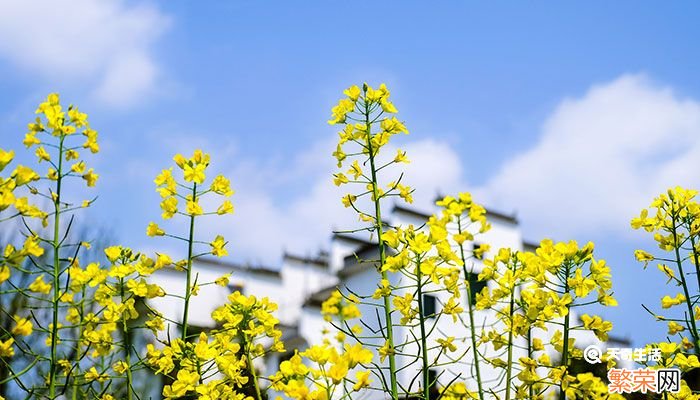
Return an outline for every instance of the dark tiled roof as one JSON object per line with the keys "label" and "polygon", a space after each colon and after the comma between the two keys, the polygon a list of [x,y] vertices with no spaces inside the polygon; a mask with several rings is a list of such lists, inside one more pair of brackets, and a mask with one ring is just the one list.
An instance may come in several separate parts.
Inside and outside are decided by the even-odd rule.
{"label": "dark tiled roof", "polygon": [[333,235],[333,239],[336,240],[341,240],[346,241],[360,245],[372,244],[376,244],[377,243],[357,236],[344,233],[334,233]]}
{"label": "dark tiled roof", "polygon": [[[431,214],[424,212],[398,204],[395,204],[393,210],[395,212],[400,212],[412,215],[418,218],[425,219],[430,219]],[[514,215],[510,215],[500,212],[488,209],[486,209],[486,216],[492,218],[504,220],[506,222],[514,224],[518,223],[517,219]]]}
{"label": "dark tiled roof", "polygon": [[522,244],[523,246],[523,250],[528,251],[533,250],[539,247],[539,243],[534,241],[525,240],[524,239]]}
{"label": "dark tiled roof", "polygon": [[295,255],[286,252],[283,254],[283,258],[307,264],[312,264],[323,267],[328,267],[328,261],[326,258],[320,257],[313,258]]}
{"label": "dark tiled roof", "polygon": [[337,275],[341,278],[345,278],[366,270],[370,268],[374,269],[374,263],[368,261],[366,262],[362,262],[353,264],[345,267],[338,271]]}
{"label": "dark tiled roof", "polygon": [[[370,243],[363,246],[356,250],[353,254],[349,255],[344,258],[344,267],[338,271],[337,275],[341,278],[344,278],[366,270],[370,268],[374,269],[379,263],[379,250],[376,243]],[[396,253],[391,248],[386,248],[387,255],[392,255]]]}
{"label": "dark tiled roof", "polygon": [[610,344],[615,343],[613,344],[618,344],[623,345],[627,347],[631,345],[632,344],[630,339],[611,335],[609,335],[608,338],[607,343]]}
{"label": "dark tiled roof", "polygon": [[326,301],[337,288],[337,285],[333,285],[320,290],[314,293],[308,297],[304,303],[304,306],[320,308],[323,302]]}
{"label": "dark tiled roof", "polygon": [[264,266],[242,265],[218,260],[210,258],[201,258],[194,261],[200,263],[217,266],[223,269],[242,271],[249,272],[255,274],[267,275],[273,277],[280,278],[280,270]]}
{"label": "dark tiled roof", "polygon": [[368,243],[363,245],[354,251],[354,253],[344,257],[344,265],[346,266],[353,263],[358,261],[358,259],[361,261],[368,261],[378,259],[377,248],[377,243]]}

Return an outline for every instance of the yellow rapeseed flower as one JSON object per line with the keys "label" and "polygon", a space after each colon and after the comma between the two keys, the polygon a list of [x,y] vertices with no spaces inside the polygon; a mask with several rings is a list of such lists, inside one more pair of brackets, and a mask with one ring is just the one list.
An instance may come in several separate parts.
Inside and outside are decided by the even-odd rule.
{"label": "yellow rapeseed flower", "polygon": [[15,340],[13,339],[15,338],[10,338],[2,342],[0,339],[0,357],[7,358],[14,356],[15,353],[13,345]]}
{"label": "yellow rapeseed flower", "polygon": [[222,235],[217,235],[214,241],[211,242],[210,245],[212,249],[211,251],[212,255],[219,257],[222,257],[228,255],[228,251],[225,248],[226,242]]}
{"label": "yellow rapeseed flower", "polygon": [[161,236],[165,235],[165,231],[159,227],[156,223],[152,222],[150,222],[147,227],[147,236],[153,237],[154,236]]}
{"label": "yellow rapeseed flower", "polygon": [[184,179],[189,182],[194,182],[198,184],[202,184],[205,179],[205,173],[206,165],[202,164],[196,164],[192,165],[188,162],[184,167]]}
{"label": "yellow rapeseed flower", "polygon": [[353,391],[358,391],[363,388],[368,387],[372,382],[373,381],[369,379],[371,371],[357,371],[355,377],[356,382],[353,386]]}
{"label": "yellow rapeseed flower", "polygon": [[86,182],[88,187],[92,187],[96,185],[95,184],[99,176],[99,175],[94,173],[94,169],[90,168],[87,173],[83,174],[82,177]]}
{"label": "yellow rapeseed flower", "polygon": [[28,289],[33,292],[46,294],[50,293],[52,286],[44,281],[44,274],[40,274],[28,287]]}
{"label": "yellow rapeseed flower", "polygon": [[30,320],[26,318],[22,318],[18,316],[15,316],[15,325],[12,330],[12,334],[15,335],[30,336],[33,331],[33,326]]}

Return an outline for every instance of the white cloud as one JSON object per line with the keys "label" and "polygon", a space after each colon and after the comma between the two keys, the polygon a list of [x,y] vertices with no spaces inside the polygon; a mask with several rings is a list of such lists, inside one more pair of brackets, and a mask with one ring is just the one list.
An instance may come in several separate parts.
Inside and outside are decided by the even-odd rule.
{"label": "white cloud", "polygon": [[[528,237],[553,236],[561,239],[605,231],[629,233],[629,220],[657,194],[672,185],[700,186],[697,160],[700,156],[700,103],[679,97],[670,89],[651,82],[643,76],[633,75],[593,87],[581,97],[563,100],[544,123],[532,146],[508,161],[483,186],[473,189],[477,201],[500,210],[517,210]],[[234,258],[276,265],[282,249],[309,255],[327,244],[331,229],[346,229],[359,226],[355,213],[341,205],[340,197],[352,189],[346,185],[338,189],[332,183],[331,173],[337,170],[334,159],[330,155],[335,145],[331,140],[317,143],[291,159],[267,159],[263,161],[236,154],[235,147],[213,151],[212,165],[234,161],[221,171],[231,178],[236,192],[233,200],[237,210],[233,218],[205,218],[200,232],[221,233],[231,241],[230,249]],[[405,173],[404,182],[415,188],[416,206],[425,210],[438,192],[449,193],[470,189],[464,181],[463,160],[449,144],[434,140],[399,136],[392,141],[406,151],[413,162],[400,167]],[[191,140],[178,140],[178,149],[192,149]],[[398,170],[386,170],[382,174],[389,179],[398,176]],[[392,144],[382,152],[387,156],[394,156],[396,149]]]}
{"label": "white cloud", "polygon": [[545,123],[533,147],[505,163],[499,172],[477,191],[487,203],[508,209],[517,209],[527,231],[537,236],[589,234],[597,232],[629,232],[629,221],[659,193],[674,185],[700,187],[700,172],[697,167],[700,159],[700,102],[680,97],[669,88],[657,84],[642,75],[625,75],[611,82],[595,86],[581,97],[562,101]]}
{"label": "white cloud", "polygon": [[[594,86],[581,97],[564,99],[545,121],[531,148],[510,159],[484,185],[473,190],[478,201],[501,210],[517,210],[528,237],[553,236],[560,238],[606,232],[628,234],[630,219],[656,195],[672,185],[700,187],[700,173],[697,167],[700,156],[700,102],[680,97],[669,88],[653,82],[642,75],[625,75],[613,81]],[[282,178],[272,171],[281,171],[278,165],[262,166],[248,162],[245,168],[232,171],[232,176],[245,177],[246,186],[237,193],[238,214],[231,225],[216,227],[229,231],[234,247],[239,247],[247,255],[264,261],[276,259],[282,246],[294,251],[312,251],[327,240],[330,227],[341,228],[355,225],[354,213],[343,208],[338,199],[348,188],[338,190],[330,183],[329,172],[336,170],[329,155],[333,147],[331,142],[317,145],[291,162]],[[429,139],[417,141],[400,140],[413,162],[406,167],[406,182],[416,188],[416,204],[425,206],[439,191],[452,192],[466,189],[460,156],[448,144]],[[291,182],[297,182],[307,188],[295,197],[274,190]]]}
{"label": "white cloud", "polygon": [[463,161],[449,144],[431,139],[426,139],[415,142],[411,142],[401,148],[405,150],[412,162],[405,166],[401,164],[401,169],[405,171],[405,182],[415,190],[414,195],[416,206],[424,209],[432,204],[438,194],[444,194],[467,190],[463,175]]}
{"label": "white cloud", "polygon": [[39,75],[52,82],[65,80],[84,83],[93,87],[93,95],[110,105],[124,106],[149,94],[154,90],[159,74],[159,69],[151,50],[152,45],[168,27],[170,20],[152,5],[129,5],[123,0],[0,0],[0,57],[7,59],[25,70]]}
{"label": "white cloud", "polygon": [[[331,173],[337,170],[334,159],[330,156],[335,146],[330,142],[322,142],[310,147],[306,152],[287,162],[283,169],[278,165],[257,163],[250,160],[242,162],[226,175],[232,178],[236,191],[235,200],[236,212],[233,218],[212,218],[203,220],[206,225],[203,231],[221,233],[232,242],[230,246],[233,256],[254,262],[273,263],[279,259],[282,250],[286,249],[293,253],[312,254],[320,248],[325,247],[333,229],[351,229],[361,226],[354,211],[343,207],[340,200],[342,195],[359,189],[348,186],[338,188],[333,185]],[[454,190],[460,186],[461,168],[460,160],[448,145],[431,140],[410,141],[396,138],[413,162],[401,168],[406,171],[406,183],[418,188],[414,196],[417,203],[425,205],[434,198],[438,190]],[[300,193],[295,196],[280,189],[296,186]],[[397,172],[387,169],[381,173],[388,178],[398,177]],[[396,147],[388,146],[382,152],[393,157]]]}

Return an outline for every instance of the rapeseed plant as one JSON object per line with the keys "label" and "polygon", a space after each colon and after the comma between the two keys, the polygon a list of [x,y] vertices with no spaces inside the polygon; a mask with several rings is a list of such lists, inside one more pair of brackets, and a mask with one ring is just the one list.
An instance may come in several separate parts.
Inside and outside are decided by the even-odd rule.
{"label": "rapeseed plant", "polygon": [[[46,173],[18,164],[0,183],[0,222],[22,221],[24,242],[7,244],[0,256],[0,293],[25,296],[29,308],[11,316],[12,327],[0,333],[0,360],[9,371],[8,377],[27,398],[141,399],[137,378],[151,371],[169,378],[161,393],[164,398],[264,400],[272,390],[298,400],[348,399],[387,395],[392,398],[451,399],[620,399],[609,392],[604,380],[589,373],[573,373],[571,367],[583,354],[576,344],[576,333],[583,330],[605,342],[613,324],[585,311],[589,305],[615,306],[609,265],[594,256],[594,245],[543,240],[533,252],[474,244],[475,239],[491,229],[484,206],[474,203],[469,193],[443,197],[435,203],[441,210],[422,225],[390,226],[381,216],[387,201],[413,202],[413,189],[403,183],[403,174],[387,177],[391,166],[410,162],[404,150],[386,155],[386,147],[395,135],[408,132],[384,84],[375,89],[367,84],[348,88],[331,113],[330,123],[343,125],[334,155],[340,170],[333,175],[334,185],[359,188],[341,197],[342,204],[356,212],[363,226],[344,232],[369,235],[377,254],[356,262],[374,265],[378,281],[372,293],[356,293],[353,287],[336,289],[322,305],[321,312],[335,335],[304,349],[290,349],[293,355],[268,376],[259,376],[262,358],[286,351],[276,315],[277,305],[266,299],[234,291],[211,315],[214,329],[195,333],[190,322],[191,299],[206,285],[228,286],[230,274],[202,283],[194,267],[198,257],[228,255],[228,241],[219,234],[200,239],[197,221],[206,216],[224,216],[233,213],[231,181],[222,175],[207,180],[211,156],[197,149],[190,157],[174,155],[175,166],[163,170],[155,179],[163,219],[183,218],[188,228],[184,234],[152,221],[146,226],[146,236],[171,239],[182,244],[183,260],[161,252],[151,256],[117,245],[102,249],[107,263],[83,262],[93,243],[69,238],[76,212],[94,202],[68,199],[67,185],[75,178],[93,188],[99,177],[80,153],[98,153],[97,132],[90,128],[86,115],[71,105],[65,111],[55,93],[41,103],[24,141]],[[650,208],[632,221],[632,227],[652,233],[664,255],[638,250],[634,256],[646,266],[654,261],[666,281],[680,289],[660,299],[664,314],[679,310],[674,316],[648,311],[667,324],[669,341],[649,344],[644,351],[658,350],[663,357],[650,368],[679,367],[685,374],[700,367],[698,359],[700,307],[700,210],[693,190],[674,188],[656,198]],[[184,291],[170,293],[153,282],[153,273],[164,268],[183,271]],[[164,316],[149,300],[167,296],[182,302],[182,315]],[[680,393],[663,395],[672,399],[699,398],[683,380]],[[15,152],[0,149],[0,174],[13,163]],[[32,279],[17,287],[16,273],[27,274]],[[484,379],[486,368],[498,372],[496,381]],[[34,336],[45,343],[45,351],[29,344]],[[19,353],[30,358],[26,364],[12,363]],[[138,337],[147,337],[153,342],[140,349]],[[459,334],[442,330],[445,324],[457,326]],[[492,321],[478,325],[480,315],[493,316]],[[438,302],[433,310],[425,300],[431,296]],[[47,211],[39,207],[41,200],[51,205]],[[430,375],[435,368],[444,370],[438,375]],[[603,358],[611,368],[614,360]]]}
{"label": "rapeseed plant", "polygon": [[[654,364],[648,362],[643,364],[652,368],[678,367],[685,376],[692,371],[700,369],[698,358],[700,351],[700,333],[697,327],[700,315],[700,205],[696,199],[697,191],[678,187],[669,189],[654,199],[649,208],[643,209],[638,217],[632,219],[631,224],[632,229],[643,229],[652,235],[661,253],[657,255],[641,249],[635,251],[635,258],[644,264],[645,270],[650,263],[658,262],[657,268],[669,286],[676,288],[674,293],[661,297],[660,310],[644,307],[656,320],[667,323],[668,337],[667,342],[651,343],[647,345],[646,350],[656,349],[661,352],[662,360]],[[668,394],[670,399],[700,398],[700,395],[692,394],[688,385],[683,378],[680,394]]]}
{"label": "rapeseed plant", "polygon": [[[385,229],[382,219],[382,200],[392,196],[398,196],[407,201],[411,201],[411,189],[401,184],[401,176],[384,189],[379,179],[379,171],[392,164],[408,161],[404,152],[398,150],[396,158],[380,166],[377,157],[382,148],[387,145],[391,137],[400,133],[408,134],[407,127],[393,115],[398,111],[389,99],[390,93],[383,83],[377,90],[364,83],[362,89],[354,85],[344,91],[345,97],[331,110],[332,116],[328,124],[344,124],[336,150],[333,154],[337,161],[338,168],[342,168],[348,157],[355,158],[347,171],[334,174],[334,181],[336,185],[352,184],[363,187],[360,192],[347,194],[342,199],[343,205],[356,211],[361,219],[368,226],[352,232],[366,231],[376,235],[377,245],[379,255],[378,268],[382,281],[387,281],[388,273],[384,267],[388,259],[387,250],[384,239]],[[381,294],[384,319],[382,336],[386,339],[383,353],[388,359],[388,384],[385,388],[391,395],[394,400],[398,400],[399,394],[397,375],[396,354],[390,290]],[[368,196],[372,205],[368,211],[361,211],[358,207],[357,200]],[[382,383],[387,382],[385,374],[381,371]]]}

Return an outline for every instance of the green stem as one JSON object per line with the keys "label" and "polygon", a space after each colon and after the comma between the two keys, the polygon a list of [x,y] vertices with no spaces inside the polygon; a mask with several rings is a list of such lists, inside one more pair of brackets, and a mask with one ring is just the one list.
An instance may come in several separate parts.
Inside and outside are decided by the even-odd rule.
{"label": "green stem", "polygon": [[[471,289],[469,281],[469,276],[466,266],[466,258],[463,244],[460,244],[460,253],[466,286],[466,294],[469,318],[472,349],[474,356],[474,362],[476,377],[478,388],[479,399],[484,400],[484,395],[478,356],[476,337],[476,332],[474,320],[474,311],[471,299]],[[460,217],[457,218],[458,228],[458,233],[463,234],[461,219]]]}
{"label": "green stem", "polygon": [[79,377],[75,377],[77,378],[74,378],[73,391],[72,396],[72,400],[77,400],[78,398],[78,393],[80,380]]}
{"label": "green stem", "polygon": [[50,356],[49,379],[49,398],[54,399],[56,395],[56,372],[58,364],[57,351],[59,312],[60,288],[60,238],[60,215],[62,172],[64,136],[61,136],[59,142],[57,174],[58,175],[54,202],[54,231],[52,244],[53,250],[53,279],[52,322],[51,333]]}
{"label": "green stem", "polygon": [[695,267],[696,271],[696,275],[698,287],[698,291],[700,291],[700,257],[696,248],[695,236],[690,236],[690,238]]}
{"label": "green stem", "polygon": [[[566,400],[566,395],[565,391],[563,387],[563,382],[566,378],[566,374],[568,374],[568,365],[569,361],[568,356],[570,321],[570,304],[566,304],[567,312],[564,320],[563,333],[563,343],[562,358],[561,365],[565,367],[564,373],[562,377],[562,383],[560,383],[560,387],[559,400]],[[564,286],[564,294],[568,294],[569,290],[568,278],[570,273],[570,266],[567,261],[565,265]]]}
{"label": "green stem", "polygon": [[256,400],[262,400],[262,397],[260,389],[258,380],[257,373],[254,366],[252,357],[251,356],[249,342],[248,344],[246,340],[245,346],[246,344],[246,355],[248,363],[248,368],[249,368],[256,394]]}
{"label": "green stem", "polygon": [[[127,313],[122,313],[122,321],[124,341],[125,357],[125,362],[127,365],[127,400],[133,400],[133,378],[131,368],[130,354],[131,352],[131,345],[130,334],[128,328],[127,321],[126,317]],[[120,277],[120,292],[122,304],[124,304],[125,300],[124,279]]]}
{"label": "green stem", "polygon": [[[82,296],[80,302],[80,315],[78,332],[77,337],[82,337],[85,329],[84,319],[85,311],[85,306],[86,290],[84,285],[81,292]],[[80,388],[79,376],[74,379],[73,383],[73,387],[72,400],[78,400],[78,392]],[[75,355],[73,358],[73,363],[76,364],[79,362],[79,352],[75,350]]]}
{"label": "green stem", "polygon": [[[367,133],[366,140],[369,154],[370,168],[371,168],[372,192],[374,201],[377,237],[380,256],[380,261],[379,270],[385,264],[386,258],[386,251],[382,236],[383,236],[383,229],[380,203],[374,152],[371,140],[371,128],[369,104],[365,101],[365,122]],[[392,351],[388,354],[389,362],[389,368],[391,388],[391,395],[393,400],[398,400],[398,384],[396,374],[396,361],[394,351],[393,324],[391,314],[390,293],[383,296],[383,302],[384,314],[386,322],[386,338]],[[381,271],[381,275],[382,279],[388,279],[388,275],[386,271]]]}
{"label": "green stem", "polygon": [[[183,341],[187,340],[188,317],[189,309],[189,305],[191,294],[192,259],[193,253],[195,216],[190,214],[190,221],[188,243],[188,251],[186,275],[186,281],[185,300],[182,323],[182,335],[181,337]],[[192,201],[197,202],[197,185],[195,182],[192,189]]]}
{"label": "green stem", "polygon": [[687,283],[683,269],[682,260],[679,249],[680,245],[678,242],[676,218],[672,216],[673,226],[673,231],[675,259],[679,272],[681,282],[686,300],[685,302],[688,309],[688,319],[690,323],[692,331],[691,332],[694,342],[695,351],[697,354],[700,350],[698,348],[700,345],[700,339],[698,336],[698,332],[695,320]]}
{"label": "green stem", "polygon": [[419,321],[421,336],[420,336],[422,355],[423,394],[425,400],[429,400],[430,396],[430,391],[429,372],[427,340],[425,326],[425,320],[422,288],[423,284],[422,279],[422,274],[420,269],[421,265],[421,259],[418,255],[416,268],[417,280],[417,292],[419,312]]}
{"label": "green stem", "polygon": [[[527,336],[527,354],[528,358],[533,359],[532,340],[532,326],[528,327]],[[532,383],[528,384],[529,399],[534,399],[534,393]]]}
{"label": "green stem", "polygon": [[[509,311],[509,316],[511,328],[509,329],[508,336],[508,345],[507,364],[508,366],[506,372],[506,394],[505,399],[510,400],[510,390],[512,377],[512,373],[513,343],[513,317],[514,313],[515,291],[515,284],[512,285],[514,286],[510,288],[511,292],[510,296]],[[515,272],[515,266],[513,262],[512,270]]]}

